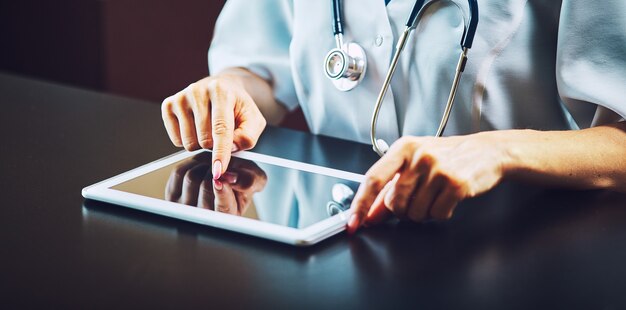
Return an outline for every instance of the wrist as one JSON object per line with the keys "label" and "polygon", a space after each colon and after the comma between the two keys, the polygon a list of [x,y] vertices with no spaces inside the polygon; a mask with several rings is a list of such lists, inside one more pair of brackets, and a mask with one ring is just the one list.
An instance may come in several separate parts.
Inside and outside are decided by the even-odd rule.
{"label": "wrist", "polygon": [[539,138],[537,136],[539,132],[535,130],[525,129],[520,130],[509,130],[493,131],[484,133],[491,137],[492,141],[499,153],[501,175],[503,179],[514,179],[518,176],[532,169],[533,165],[532,163],[533,157],[530,151],[534,148],[530,145]]}
{"label": "wrist", "polygon": [[241,68],[237,68],[233,67],[235,68],[228,68],[210,77],[211,78],[216,79],[214,78],[221,79],[227,79],[235,82],[243,86],[246,79],[251,73],[250,73],[245,69]]}

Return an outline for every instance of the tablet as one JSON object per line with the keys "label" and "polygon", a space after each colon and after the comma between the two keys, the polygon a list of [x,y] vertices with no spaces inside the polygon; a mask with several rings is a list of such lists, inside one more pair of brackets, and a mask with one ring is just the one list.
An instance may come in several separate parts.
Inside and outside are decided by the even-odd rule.
{"label": "tablet", "polygon": [[219,180],[213,180],[210,151],[200,150],[192,152],[182,151],[82,189],[83,197],[232,231],[299,246],[312,245],[344,230],[351,211],[349,206],[364,175],[289,160],[252,152],[238,152],[233,155],[227,171]]}

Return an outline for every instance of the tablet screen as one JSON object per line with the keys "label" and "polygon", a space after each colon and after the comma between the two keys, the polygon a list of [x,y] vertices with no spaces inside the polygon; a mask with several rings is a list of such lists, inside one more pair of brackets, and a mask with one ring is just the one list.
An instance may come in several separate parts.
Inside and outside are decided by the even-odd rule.
{"label": "tablet screen", "polygon": [[232,157],[227,172],[218,180],[214,182],[211,167],[211,153],[203,152],[111,187],[112,189],[144,196],[171,201],[203,209],[245,217],[295,228],[304,228],[347,209],[359,185],[357,182],[246,159]]}

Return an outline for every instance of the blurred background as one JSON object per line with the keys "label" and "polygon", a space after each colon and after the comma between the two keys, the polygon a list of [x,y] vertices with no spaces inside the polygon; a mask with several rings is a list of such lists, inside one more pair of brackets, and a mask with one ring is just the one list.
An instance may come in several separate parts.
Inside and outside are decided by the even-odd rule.
{"label": "blurred background", "polygon": [[[149,101],[159,104],[162,100],[208,74],[207,53],[213,33],[213,26],[225,0],[12,0],[2,0],[0,4],[0,72],[35,78]],[[306,130],[301,112],[297,111],[288,116],[283,125],[287,127]]]}

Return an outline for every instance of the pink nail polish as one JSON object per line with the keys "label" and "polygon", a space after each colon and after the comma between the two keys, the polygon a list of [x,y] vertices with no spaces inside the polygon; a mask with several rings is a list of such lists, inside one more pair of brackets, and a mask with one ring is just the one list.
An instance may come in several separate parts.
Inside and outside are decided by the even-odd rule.
{"label": "pink nail polish", "polygon": [[223,186],[222,182],[218,180],[213,180],[214,188],[219,191],[222,190]]}
{"label": "pink nail polish", "polygon": [[222,175],[222,164],[220,160],[216,160],[213,165],[212,174],[213,174],[213,178],[214,180],[218,180]]}

